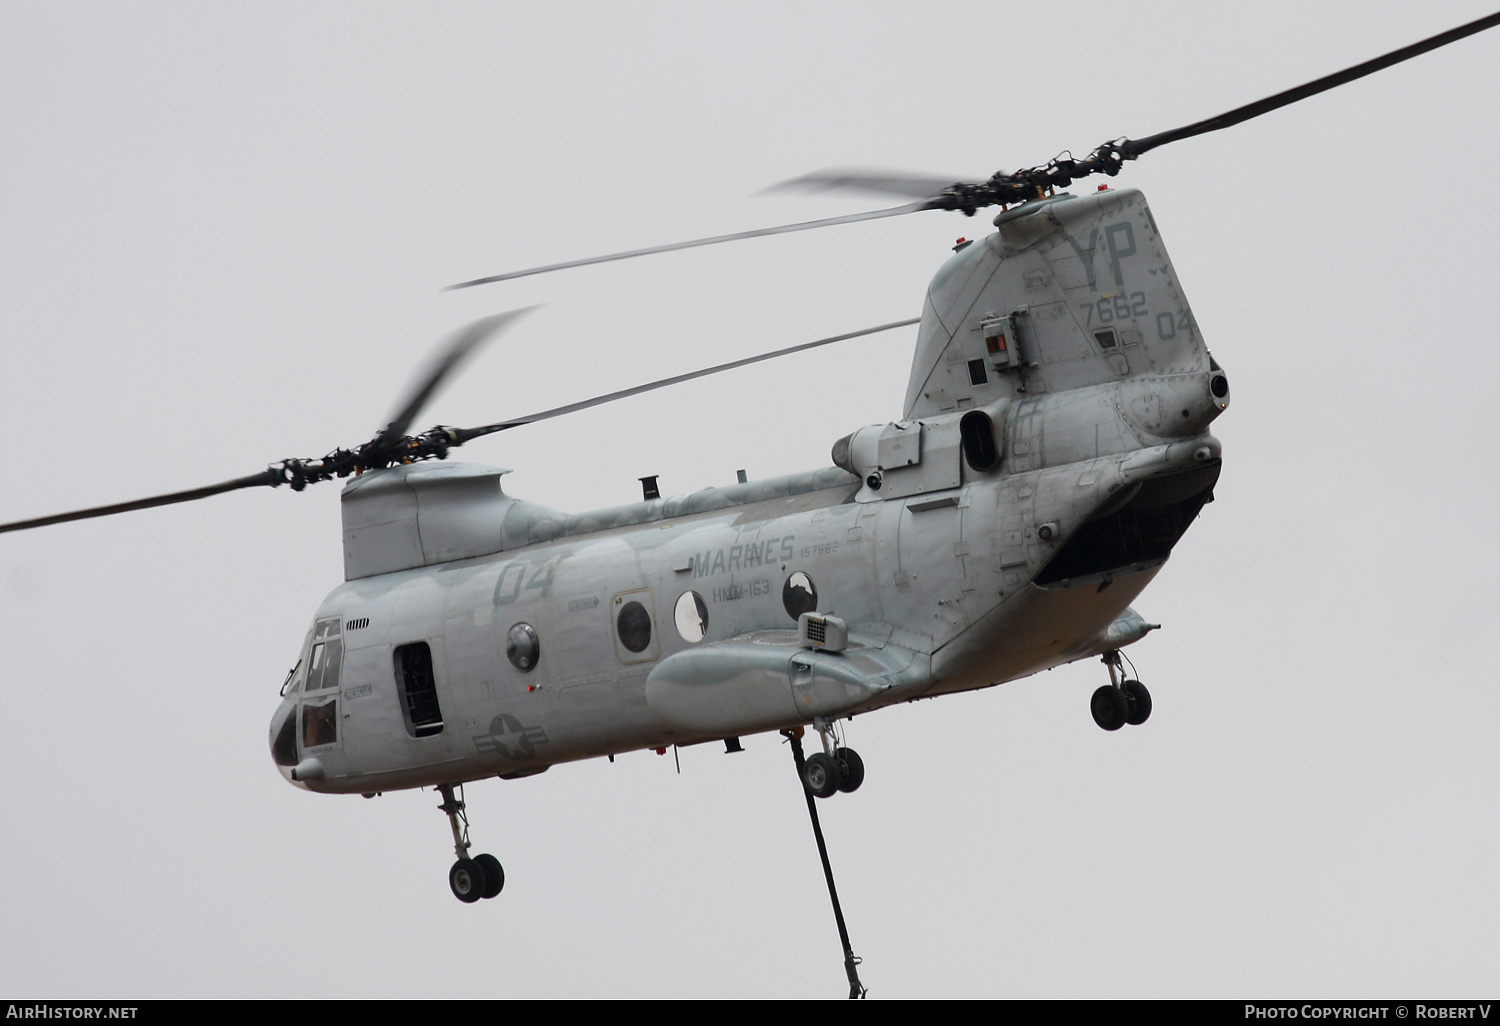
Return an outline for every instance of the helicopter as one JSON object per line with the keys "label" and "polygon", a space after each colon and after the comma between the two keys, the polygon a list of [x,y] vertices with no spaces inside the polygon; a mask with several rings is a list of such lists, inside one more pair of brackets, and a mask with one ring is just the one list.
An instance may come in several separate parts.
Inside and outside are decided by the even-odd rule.
{"label": "helicopter", "polygon": [[[658,624],[664,624],[664,621],[658,615]],[[549,637],[543,635],[543,642],[546,643]],[[543,649],[543,658],[547,658],[546,650],[547,649]],[[931,510],[935,513],[942,513],[941,507],[939,510]],[[840,799],[836,798],[831,800],[833,802],[841,801]],[[650,468],[642,468],[645,469],[652,469]],[[1081,198],[1080,201],[1084,201]],[[1079,710],[1082,712],[1082,709]],[[711,620],[712,623],[712,617]],[[660,633],[660,631],[657,632]],[[854,425],[849,425],[852,426]]]}

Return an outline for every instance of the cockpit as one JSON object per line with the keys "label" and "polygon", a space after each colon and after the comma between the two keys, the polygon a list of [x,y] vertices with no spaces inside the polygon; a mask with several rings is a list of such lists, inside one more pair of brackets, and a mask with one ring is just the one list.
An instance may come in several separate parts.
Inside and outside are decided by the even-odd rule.
{"label": "cockpit", "polygon": [[270,737],[273,760],[289,782],[305,787],[304,781],[321,777],[323,769],[318,753],[339,742],[339,693],[344,653],[341,616],[319,617],[303,643],[300,659],[290,672],[282,688],[283,701],[271,721]]}

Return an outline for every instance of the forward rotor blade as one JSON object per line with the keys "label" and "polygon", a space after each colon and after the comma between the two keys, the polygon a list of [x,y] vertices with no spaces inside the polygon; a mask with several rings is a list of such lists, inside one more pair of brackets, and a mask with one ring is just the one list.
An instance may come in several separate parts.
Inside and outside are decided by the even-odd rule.
{"label": "forward rotor blade", "polygon": [[1373,59],[1205,120],[1138,140],[1125,140],[1119,145],[1120,156],[1131,159],[1164,144],[1233,126],[1260,115],[1347,83],[1500,24],[1500,12],[1493,14]]}
{"label": "forward rotor blade", "polygon": [[460,444],[481,436],[579,411],[679,383],[746,366],[837,342],[919,323],[920,318],[912,318],[830,337],[746,358],[624,389],[572,404],[482,427],[458,429],[454,432]]}
{"label": "forward rotor blade", "polygon": [[133,501],[18,522],[0,525],[0,533],[23,530],[67,522],[106,516],[142,509],[192,501],[234,490],[259,486],[275,487],[283,482],[282,474],[273,468],[256,474],[197,489],[161,495]]}
{"label": "forward rotor blade", "polygon": [[374,445],[378,446],[403,437],[411,424],[450,374],[480,346],[513,321],[534,309],[534,306],[510,311],[483,318],[460,330],[435,355],[430,364],[420,375],[408,391],[406,399],[385,427],[377,434]]}
{"label": "forward rotor blade", "polygon": [[824,227],[902,215],[934,208],[927,202],[918,202],[891,208],[753,230],[633,250],[564,262],[479,278],[445,287],[449,291],[582,266],[622,260],[648,255],[771,235],[804,231]]}
{"label": "forward rotor blade", "polygon": [[767,191],[788,191],[819,192],[839,190],[855,190],[928,199],[934,198],[962,179],[924,176],[882,169],[830,168],[800,176],[771,186]]}

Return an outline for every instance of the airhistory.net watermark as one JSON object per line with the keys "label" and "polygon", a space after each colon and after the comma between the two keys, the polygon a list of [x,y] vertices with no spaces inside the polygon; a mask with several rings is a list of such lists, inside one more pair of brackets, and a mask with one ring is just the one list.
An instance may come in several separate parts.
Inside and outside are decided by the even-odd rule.
{"label": "airhistory.net watermark", "polygon": [[7,1004],[5,1019],[134,1019],[139,1006],[106,1005],[102,1006],[50,1003]]}

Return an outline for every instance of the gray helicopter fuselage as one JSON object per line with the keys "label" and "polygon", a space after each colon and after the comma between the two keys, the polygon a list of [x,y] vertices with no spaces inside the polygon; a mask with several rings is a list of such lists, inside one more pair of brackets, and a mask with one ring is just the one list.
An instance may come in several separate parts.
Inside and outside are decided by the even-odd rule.
{"label": "gray helicopter fuselage", "polygon": [[858,714],[912,699],[993,685],[1135,642],[1150,628],[1129,607],[1213,492],[1221,450],[1207,426],[1228,404],[1227,381],[1204,347],[1143,197],[1127,190],[1034,202],[999,215],[996,235],[960,247],[930,285],[902,421],[863,428],[834,445],[834,468],[572,516],[505,495],[499,469],[426,462],[368,473],[348,484],[343,499],[346,581],[323,601],[271,727],[272,755],[289,780],[315,791],[352,793],[532,774],[559,762],[732,737]]}

